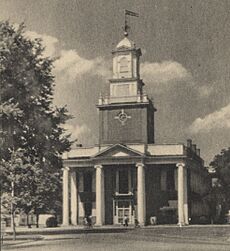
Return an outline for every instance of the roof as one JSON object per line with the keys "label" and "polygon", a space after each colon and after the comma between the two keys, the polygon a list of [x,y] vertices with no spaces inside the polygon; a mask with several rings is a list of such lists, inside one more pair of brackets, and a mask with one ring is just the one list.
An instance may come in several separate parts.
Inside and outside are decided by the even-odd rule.
{"label": "roof", "polygon": [[65,157],[63,155],[63,159],[80,158],[92,158],[104,156],[119,157],[138,155],[157,156],[176,156],[183,155],[185,154],[184,149],[184,145],[182,144],[164,144],[158,145],[154,144],[150,144],[146,146],[143,144],[129,144],[125,145],[121,144],[116,144],[112,145],[106,145],[99,147],[97,146],[89,148],[80,147],[75,149],[73,149],[68,153],[67,153]]}
{"label": "roof", "polygon": [[144,161],[146,165],[157,164],[176,164],[180,162],[187,161],[192,168],[198,168],[203,166],[203,160],[194,152],[189,151],[187,147],[182,144],[143,144],[139,143],[135,144],[113,144],[97,145],[93,147],[89,148],[79,147],[70,151],[62,156],[64,165],[72,168],[73,167],[87,168],[95,166],[96,164],[111,165],[118,165],[142,163]]}
{"label": "roof", "polygon": [[118,44],[116,47],[118,49],[125,48],[132,49],[130,48],[135,48],[135,43],[127,38],[128,37],[124,37]]}

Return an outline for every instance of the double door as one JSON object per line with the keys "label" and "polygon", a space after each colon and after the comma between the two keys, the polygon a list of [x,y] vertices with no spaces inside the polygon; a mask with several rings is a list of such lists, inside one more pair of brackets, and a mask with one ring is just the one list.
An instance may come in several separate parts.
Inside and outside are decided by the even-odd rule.
{"label": "double door", "polygon": [[134,215],[133,213],[131,200],[118,200],[114,201],[114,224],[122,224],[124,223],[124,219],[127,218],[129,224],[134,224]]}

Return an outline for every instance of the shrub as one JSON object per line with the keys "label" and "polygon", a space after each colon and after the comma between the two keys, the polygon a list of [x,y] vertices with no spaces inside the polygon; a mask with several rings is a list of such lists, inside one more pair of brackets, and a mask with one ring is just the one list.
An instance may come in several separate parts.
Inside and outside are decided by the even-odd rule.
{"label": "shrub", "polygon": [[49,217],[46,221],[46,227],[57,227],[58,224],[57,221],[56,217],[52,216],[53,217]]}
{"label": "shrub", "polygon": [[207,216],[200,216],[199,219],[199,224],[209,224],[209,220]]}

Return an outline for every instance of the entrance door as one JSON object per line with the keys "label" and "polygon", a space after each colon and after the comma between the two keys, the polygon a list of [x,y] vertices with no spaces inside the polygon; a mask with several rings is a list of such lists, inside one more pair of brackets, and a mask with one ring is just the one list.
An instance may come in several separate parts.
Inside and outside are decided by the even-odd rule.
{"label": "entrance door", "polygon": [[88,216],[92,215],[92,203],[90,202],[85,202],[84,205],[84,216]]}
{"label": "entrance door", "polygon": [[118,200],[115,202],[114,219],[114,223],[117,224],[123,224],[124,222],[124,218],[126,217],[128,218],[128,222],[129,224],[133,224],[133,220],[132,211],[131,201],[129,200]]}

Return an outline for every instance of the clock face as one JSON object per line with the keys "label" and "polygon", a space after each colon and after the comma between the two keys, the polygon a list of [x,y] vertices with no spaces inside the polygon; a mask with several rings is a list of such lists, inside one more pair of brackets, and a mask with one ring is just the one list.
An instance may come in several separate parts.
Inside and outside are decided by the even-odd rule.
{"label": "clock face", "polygon": [[125,113],[120,113],[118,116],[120,121],[124,123],[127,119],[127,114]]}
{"label": "clock face", "polygon": [[115,115],[115,119],[117,119],[122,123],[120,124],[125,125],[125,122],[128,120],[126,119],[131,119],[131,116],[127,115],[124,111],[124,109],[122,109],[116,117]]}

